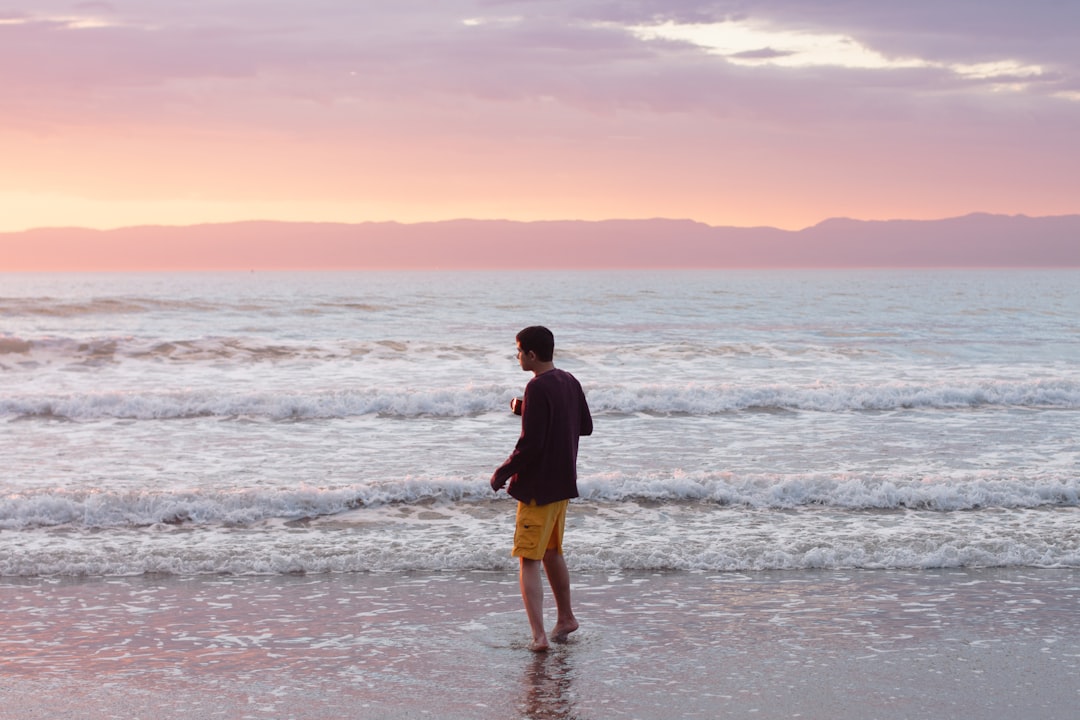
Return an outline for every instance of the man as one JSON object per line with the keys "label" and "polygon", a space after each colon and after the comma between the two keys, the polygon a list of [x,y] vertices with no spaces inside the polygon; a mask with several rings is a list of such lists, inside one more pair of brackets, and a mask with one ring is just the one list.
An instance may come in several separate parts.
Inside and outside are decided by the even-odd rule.
{"label": "man", "polygon": [[570,579],[561,549],[568,500],[578,496],[576,466],[579,437],[592,434],[593,423],[582,388],[570,373],[555,368],[553,361],[554,339],[550,330],[539,325],[524,329],[516,336],[520,369],[535,374],[525,388],[524,398],[511,400],[511,408],[523,418],[521,434],[511,455],[491,476],[491,486],[496,492],[509,482],[508,493],[518,501],[516,525],[512,555],[520,559],[520,587],[533,638],[528,648],[536,653],[548,650],[549,640],[543,624],[543,590],[540,568],[542,564],[552,590],[557,608],[557,620],[551,634],[552,641],[563,642],[579,626],[571,608]]}

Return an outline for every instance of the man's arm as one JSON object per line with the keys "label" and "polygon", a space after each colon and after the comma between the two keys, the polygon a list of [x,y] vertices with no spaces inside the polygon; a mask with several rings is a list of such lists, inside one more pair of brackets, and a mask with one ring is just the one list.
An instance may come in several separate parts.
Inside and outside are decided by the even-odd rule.
{"label": "man's arm", "polygon": [[593,423],[589,407],[585,395],[579,384],[580,412],[581,412],[580,421],[580,436],[590,436],[593,431]]}
{"label": "man's arm", "polygon": [[522,469],[536,461],[541,455],[547,433],[548,411],[548,400],[542,392],[531,391],[527,385],[522,406],[522,432],[513,451],[506,461],[493,473],[490,482],[493,490],[497,491],[506,485],[508,481]]}

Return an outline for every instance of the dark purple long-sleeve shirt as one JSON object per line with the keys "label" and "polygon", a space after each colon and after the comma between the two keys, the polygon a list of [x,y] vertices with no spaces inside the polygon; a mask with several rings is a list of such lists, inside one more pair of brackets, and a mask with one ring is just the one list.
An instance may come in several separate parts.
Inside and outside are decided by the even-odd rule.
{"label": "dark purple long-sleeve shirt", "polygon": [[576,467],[579,437],[592,434],[593,423],[583,390],[574,375],[558,369],[552,369],[533,378],[526,386],[522,410],[522,431],[514,450],[509,457],[495,472],[492,479],[493,488],[499,486],[507,479],[511,479],[508,489],[509,495],[525,503],[535,500],[538,506],[578,496]]}

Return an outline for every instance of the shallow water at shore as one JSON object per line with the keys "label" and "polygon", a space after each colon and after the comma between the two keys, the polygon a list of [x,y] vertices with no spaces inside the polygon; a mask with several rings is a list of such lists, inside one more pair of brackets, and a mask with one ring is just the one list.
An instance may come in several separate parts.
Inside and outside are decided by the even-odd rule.
{"label": "shallow water at shore", "polygon": [[80,580],[28,578],[0,581],[6,624],[0,650],[7,718],[78,717],[90,720],[125,717],[421,718],[649,718],[774,717],[829,718],[1065,718],[1080,701],[1075,679],[1080,671],[1080,575],[1074,570],[988,569],[923,571],[806,571],[747,573],[575,573],[573,598],[583,628],[545,655],[527,651],[527,628],[513,572],[355,574],[251,577],[142,577]]}

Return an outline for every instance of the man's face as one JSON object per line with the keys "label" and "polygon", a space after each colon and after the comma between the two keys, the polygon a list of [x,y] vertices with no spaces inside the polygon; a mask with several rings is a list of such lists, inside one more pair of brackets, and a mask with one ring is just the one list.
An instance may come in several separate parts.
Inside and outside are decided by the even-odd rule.
{"label": "man's face", "polygon": [[536,360],[536,355],[534,351],[527,352],[523,351],[519,342],[517,345],[517,356],[520,366],[523,371],[532,371]]}

